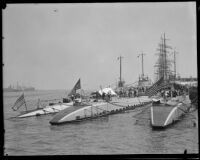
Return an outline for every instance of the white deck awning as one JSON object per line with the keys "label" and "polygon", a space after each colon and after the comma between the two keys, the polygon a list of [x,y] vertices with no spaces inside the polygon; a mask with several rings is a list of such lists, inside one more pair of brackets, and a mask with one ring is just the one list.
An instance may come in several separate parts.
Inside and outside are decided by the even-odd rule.
{"label": "white deck awning", "polygon": [[117,95],[113,90],[112,88],[105,88],[103,89],[98,91],[101,96],[104,92],[106,94]]}

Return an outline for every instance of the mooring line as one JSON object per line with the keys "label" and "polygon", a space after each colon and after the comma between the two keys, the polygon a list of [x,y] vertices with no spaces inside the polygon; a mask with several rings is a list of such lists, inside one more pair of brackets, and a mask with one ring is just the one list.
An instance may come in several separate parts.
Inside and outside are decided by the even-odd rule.
{"label": "mooring line", "polygon": [[[192,116],[196,119],[196,117],[195,116],[191,114],[191,113],[195,111],[197,110],[192,111],[192,112],[186,111],[184,111],[184,110],[177,107],[177,109],[181,110],[182,111],[186,114],[188,114]],[[190,106],[189,108],[191,108]]]}

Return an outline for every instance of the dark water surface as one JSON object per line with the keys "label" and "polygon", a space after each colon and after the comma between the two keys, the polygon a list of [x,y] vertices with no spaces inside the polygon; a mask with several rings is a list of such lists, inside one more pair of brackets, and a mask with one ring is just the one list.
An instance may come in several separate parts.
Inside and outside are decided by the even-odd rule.
{"label": "dark water surface", "polygon": [[[49,115],[19,119],[8,119],[17,115],[19,113],[12,111],[11,107],[21,93],[6,92],[8,93],[4,93],[4,126],[5,130],[4,141],[5,141],[4,148],[5,146],[4,154],[13,155],[68,155],[91,154],[169,154],[176,154],[183,153],[186,148],[188,153],[198,153],[198,126],[193,127],[193,122],[198,120],[193,118],[197,117],[197,111],[187,115],[183,119],[183,120],[164,130],[158,131],[152,130],[150,126],[149,116],[149,108],[146,109],[141,113],[136,116],[136,113],[131,111],[127,113],[111,115],[107,117],[104,117],[92,120],[88,120],[77,123],[66,124],[59,126],[52,126],[48,123],[53,117],[55,115]],[[25,98],[30,109],[36,107],[37,99],[45,100],[52,99],[60,99],[66,96],[65,91],[59,90],[55,90],[53,91],[41,91],[25,92]]]}

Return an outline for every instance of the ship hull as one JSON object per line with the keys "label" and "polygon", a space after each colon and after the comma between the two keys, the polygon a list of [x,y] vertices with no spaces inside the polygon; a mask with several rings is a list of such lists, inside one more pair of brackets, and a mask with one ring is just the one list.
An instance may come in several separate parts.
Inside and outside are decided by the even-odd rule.
{"label": "ship hull", "polygon": [[151,109],[151,124],[152,128],[156,129],[160,129],[165,128],[175,123],[176,122],[189,111],[190,106],[190,102],[188,98],[179,97],[174,101],[175,100],[171,100],[167,103],[162,103],[154,105],[152,105],[150,111]]}
{"label": "ship hull", "polygon": [[[106,104],[107,103],[97,103],[99,104],[92,105],[76,106],[72,106],[66,109],[65,109],[59,113],[56,114],[50,122],[50,124],[55,125],[66,123],[81,121],[86,119],[93,118],[97,117],[98,116],[106,113],[106,108],[105,110]],[[100,108],[97,107],[101,106],[100,107]]]}
{"label": "ship hull", "polygon": [[82,121],[87,119],[91,119],[107,115],[125,112],[125,111],[134,109],[143,106],[141,105],[145,105],[151,102],[151,100],[146,98],[140,98],[139,102],[138,99],[139,98],[128,98],[126,99],[122,99],[114,100],[110,102],[98,102],[90,104],[83,106],[72,106],[56,114],[53,118],[49,123],[52,125],[57,125],[65,123],[69,123],[73,122]]}
{"label": "ship hull", "polygon": [[65,109],[73,105],[73,103],[71,102],[69,103],[56,104],[52,106],[47,106],[41,109],[37,109],[28,111],[21,114],[16,117],[20,118],[25,118],[30,117],[43,115],[55,113],[60,112],[60,111]]}

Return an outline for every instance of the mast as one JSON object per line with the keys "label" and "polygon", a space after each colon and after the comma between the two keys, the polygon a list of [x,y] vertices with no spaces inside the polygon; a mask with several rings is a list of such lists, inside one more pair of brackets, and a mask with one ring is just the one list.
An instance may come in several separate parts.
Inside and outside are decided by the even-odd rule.
{"label": "mast", "polygon": [[162,35],[161,38],[161,43],[159,45],[159,49],[156,49],[159,51],[158,55],[158,57],[159,55],[158,60],[155,66],[156,67],[157,67],[156,73],[157,75],[157,79],[161,79],[159,78],[164,77],[164,81],[165,80],[169,79],[171,72],[172,72],[170,68],[171,64],[171,63],[168,57],[168,53],[169,53],[167,49],[171,49],[171,47],[166,44],[166,40],[167,40],[165,36],[165,32],[162,38]]}
{"label": "mast", "polygon": [[144,70],[143,61],[144,63],[143,56],[145,55],[142,51],[142,53],[138,55],[138,59],[141,54],[142,60],[142,72],[141,79],[145,78],[144,77]]}
{"label": "mast", "polygon": [[[23,104],[25,104],[26,112],[28,111],[25,99],[24,100],[25,103]],[[24,93],[23,94],[24,96]]]}
{"label": "mast", "polygon": [[164,35],[163,43],[164,47],[163,49],[164,57],[164,80],[166,80],[167,76],[166,70],[167,72],[167,68],[166,63],[167,65],[166,58],[167,58],[166,55],[166,44],[165,40],[166,42],[165,37],[165,32]]}
{"label": "mast", "polygon": [[176,80],[176,54],[178,53],[174,48],[174,53],[173,51],[174,57],[174,80]]}
{"label": "mast", "polygon": [[117,60],[120,60],[120,74],[119,87],[122,87],[123,86],[122,79],[122,58],[124,57],[121,56],[117,58],[119,59]]}

